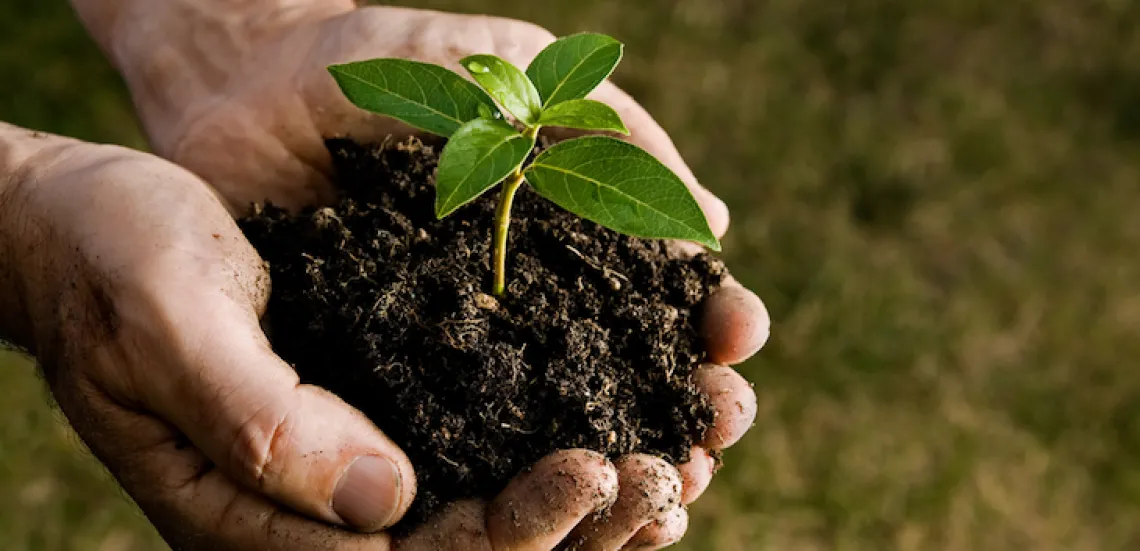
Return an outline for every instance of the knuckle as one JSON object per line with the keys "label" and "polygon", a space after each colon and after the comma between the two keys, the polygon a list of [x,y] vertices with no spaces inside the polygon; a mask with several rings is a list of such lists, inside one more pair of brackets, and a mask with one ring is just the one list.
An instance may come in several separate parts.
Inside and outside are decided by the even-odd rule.
{"label": "knuckle", "polygon": [[681,508],[677,508],[666,517],[651,522],[643,528],[627,545],[627,549],[658,549],[670,546],[680,541],[687,531],[689,521],[688,512]]}
{"label": "knuckle", "polygon": [[241,426],[235,439],[232,454],[235,470],[250,483],[264,489],[284,470],[285,451],[291,441],[295,423],[291,410],[277,405],[271,405],[259,410]]}
{"label": "knuckle", "polygon": [[247,498],[246,495],[240,492],[235,492],[226,500],[216,516],[212,518],[212,528],[215,533],[224,533],[232,526],[245,520],[243,516]]}

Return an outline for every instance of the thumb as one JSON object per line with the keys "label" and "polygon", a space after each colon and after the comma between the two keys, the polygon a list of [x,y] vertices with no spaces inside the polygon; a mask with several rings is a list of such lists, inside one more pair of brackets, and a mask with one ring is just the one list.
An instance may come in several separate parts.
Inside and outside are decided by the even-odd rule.
{"label": "thumb", "polygon": [[218,291],[213,297],[194,292],[194,305],[167,307],[165,312],[145,314],[144,319],[164,321],[151,327],[154,334],[142,341],[162,344],[166,366],[178,366],[179,376],[151,376],[139,382],[147,407],[176,426],[233,480],[311,517],[365,531],[376,531],[390,526],[403,516],[416,494],[413,467],[403,452],[359,412],[322,388],[300,383],[294,371],[272,352],[252,310]]}

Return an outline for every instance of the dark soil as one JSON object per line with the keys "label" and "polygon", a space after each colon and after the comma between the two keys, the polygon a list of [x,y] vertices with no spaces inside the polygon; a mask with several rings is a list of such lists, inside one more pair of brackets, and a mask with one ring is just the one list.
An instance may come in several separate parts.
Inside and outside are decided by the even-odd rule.
{"label": "dark soil", "polygon": [[497,300],[484,293],[490,288],[489,249],[495,192],[439,222],[434,218],[432,177],[439,149],[413,141],[387,147],[363,147],[341,139],[328,144],[335,157],[342,194],[339,204],[293,216],[272,206],[259,207],[241,226],[270,266],[274,289],[269,308],[269,331],[276,350],[297,369],[303,381],[329,389],[365,413],[408,454],[416,469],[420,493],[400,528],[411,529],[444,504],[463,497],[492,497],[516,474],[555,449],[588,448],[614,457],[633,452],[656,454],[678,463],[686,460],[691,446],[701,439],[714,415],[707,401],[695,388],[691,375],[705,354],[694,327],[697,306],[727,275],[722,262],[707,255],[682,260],[661,242],[622,236],[563,211],[523,188],[516,201],[510,246],[509,296]]}

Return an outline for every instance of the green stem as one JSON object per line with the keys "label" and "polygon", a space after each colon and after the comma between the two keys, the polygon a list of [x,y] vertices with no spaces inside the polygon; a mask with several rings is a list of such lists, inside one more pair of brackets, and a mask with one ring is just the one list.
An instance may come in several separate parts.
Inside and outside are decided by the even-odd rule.
{"label": "green stem", "polygon": [[510,215],[514,197],[525,180],[521,171],[516,171],[502,188],[500,201],[496,213],[496,221],[493,245],[494,249],[494,277],[493,292],[495,296],[500,297],[504,296],[506,288],[506,256],[508,237],[511,219]]}
{"label": "green stem", "polygon": [[[524,168],[521,164],[508,178],[501,191],[500,200],[495,216],[495,227],[493,239],[493,255],[494,271],[493,294],[498,297],[504,296],[506,291],[506,266],[507,248],[511,219],[511,212],[515,195],[525,181]],[[523,135],[529,138],[534,138],[539,130],[538,126],[527,128]]]}

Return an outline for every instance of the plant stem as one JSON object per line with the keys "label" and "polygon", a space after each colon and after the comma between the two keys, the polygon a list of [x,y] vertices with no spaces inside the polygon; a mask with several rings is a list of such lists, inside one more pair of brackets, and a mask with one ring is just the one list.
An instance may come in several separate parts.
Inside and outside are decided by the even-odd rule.
{"label": "plant stem", "polygon": [[500,297],[504,296],[506,288],[506,252],[511,219],[510,214],[514,197],[525,180],[521,171],[516,171],[503,186],[499,204],[496,212],[495,227],[493,242],[494,252],[494,277],[493,292],[495,296]]}
{"label": "plant stem", "polygon": [[[506,289],[506,266],[507,248],[511,219],[511,211],[515,195],[525,181],[524,166],[520,165],[508,178],[501,189],[499,203],[495,216],[495,227],[493,239],[493,263],[494,271],[493,294],[497,297],[505,296]],[[536,126],[527,128],[523,135],[529,138],[535,138],[540,127]]]}

